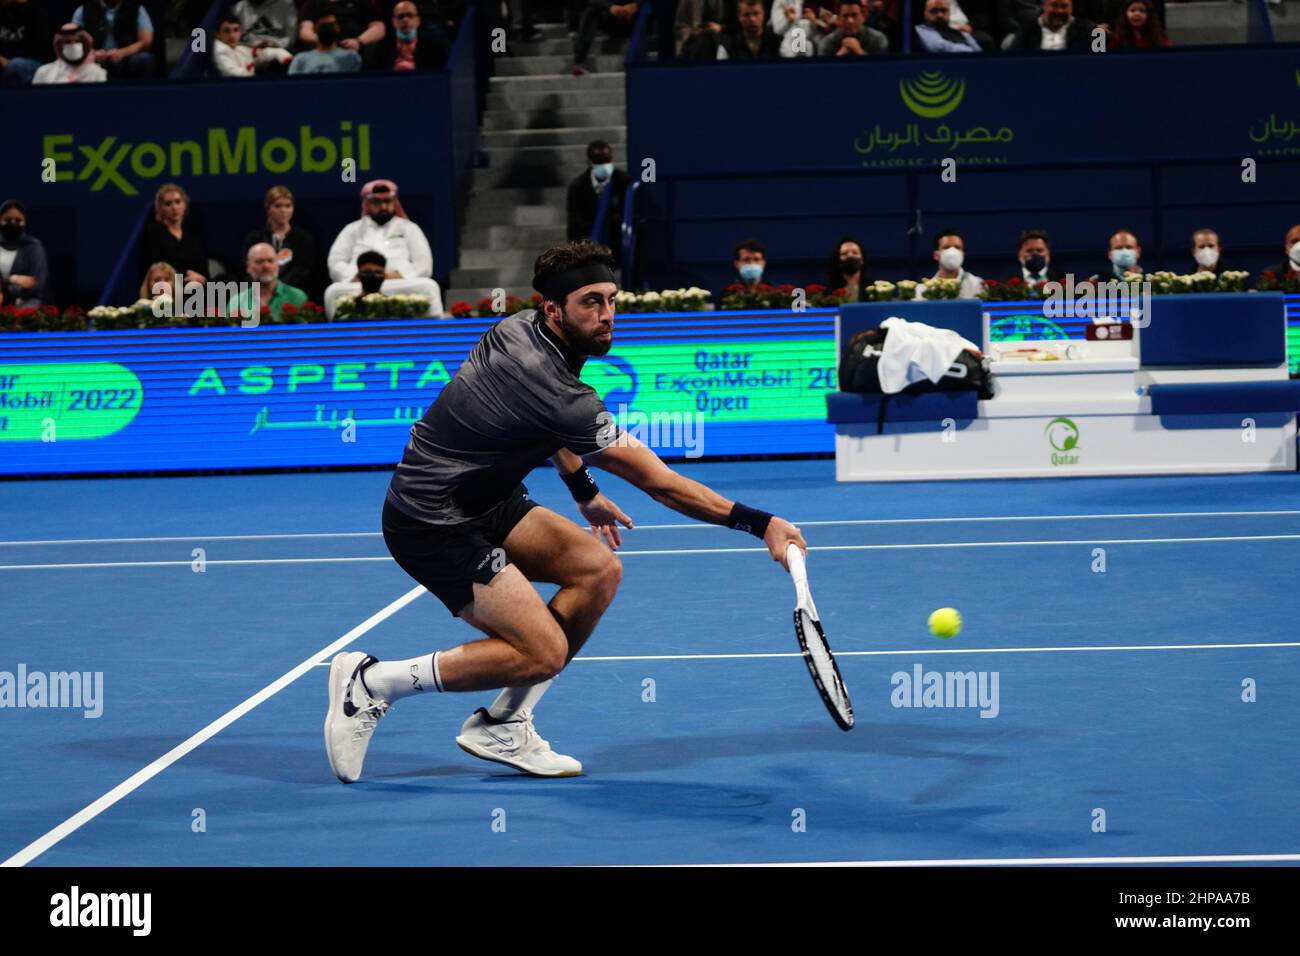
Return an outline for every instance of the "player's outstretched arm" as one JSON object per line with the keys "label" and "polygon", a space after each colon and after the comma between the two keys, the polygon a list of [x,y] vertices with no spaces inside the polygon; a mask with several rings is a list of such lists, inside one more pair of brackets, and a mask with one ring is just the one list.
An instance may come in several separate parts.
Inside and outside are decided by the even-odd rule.
{"label": "player's outstretched arm", "polygon": [[583,459],[571,451],[561,448],[553,455],[552,460],[560,476],[568,486],[575,499],[576,506],[593,531],[603,537],[610,549],[616,551],[622,542],[619,524],[632,529],[632,520],[615,504],[597,490],[585,469]]}
{"label": "player's outstretched arm", "polygon": [[786,553],[789,544],[794,543],[806,552],[807,546],[798,528],[785,520],[727,499],[701,483],[685,477],[672,470],[649,448],[628,433],[621,433],[615,442],[588,460],[591,464],[624,479],[644,491],[657,501],[694,519],[747,531],[764,540],[773,559],[788,569]]}

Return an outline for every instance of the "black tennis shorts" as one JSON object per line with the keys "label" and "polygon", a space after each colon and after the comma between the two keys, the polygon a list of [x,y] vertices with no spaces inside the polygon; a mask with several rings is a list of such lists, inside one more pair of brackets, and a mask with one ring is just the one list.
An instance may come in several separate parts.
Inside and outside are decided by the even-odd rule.
{"label": "black tennis shorts", "polygon": [[509,533],[530,510],[539,505],[528,496],[526,487],[520,483],[507,498],[483,516],[466,522],[450,525],[431,524],[410,517],[385,500],[382,515],[383,536],[393,558],[410,576],[442,601],[452,615],[456,615],[473,600],[473,583],[486,584],[510,562],[502,546]]}

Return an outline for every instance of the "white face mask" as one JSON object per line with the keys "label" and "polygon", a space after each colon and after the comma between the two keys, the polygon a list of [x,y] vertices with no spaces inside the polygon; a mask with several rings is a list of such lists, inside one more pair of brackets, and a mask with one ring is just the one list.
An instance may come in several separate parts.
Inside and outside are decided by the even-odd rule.
{"label": "white face mask", "polygon": [[84,57],[84,48],[82,43],[67,43],[62,48],[62,55],[65,60],[70,63],[79,63]]}
{"label": "white face mask", "polygon": [[1290,247],[1289,256],[1292,262],[1300,266],[1300,242],[1296,242]]}
{"label": "white face mask", "polygon": [[1217,248],[1207,246],[1196,250],[1194,257],[1197,263],[1202,266],[1208,268],[1212,268],[1217,264],[1219,257],[1219,252]]}
{"label": "white face mask", "polygon": [[949,271],[959,270],[964,260],[964,255],[962,250],[956,247],[948,247],[943,249],[939,253],[939,262],[942,268]]}

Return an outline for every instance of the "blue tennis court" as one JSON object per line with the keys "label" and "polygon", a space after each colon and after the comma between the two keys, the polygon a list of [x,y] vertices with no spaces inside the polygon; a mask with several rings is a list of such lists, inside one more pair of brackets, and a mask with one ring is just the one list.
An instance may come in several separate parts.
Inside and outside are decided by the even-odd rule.
{"label": "blue tennis court", "polygon": [[[810,681],[792,633],[790,580],[752,537],[689,522],[607,475],[601,484],[641,527],[624,535],[624,585],[602,624],[538,709],[539,732],[586,767],[577,779],[538,780],[468,757],[452,742],[462,720],[491,693],[402,700],[378,727],[361,782],[344,787],[331,775],[322,746],[326,660],[344,646],[387,658],[410,658],[475,636],[391,562],[377,528],[388,471],[8,483],[0,500],[1,671],[103,673],[102,696],[92,707],[5,707],[0,745],[7,785],[0,791],[0,860],[38,865],[629,864],[1140,859],[1300,860],[1300,638],[1294,613],[1300,554],[1300,482],[1295,475],[837,485],[832,460],[686,464],[680,469],[719,491],[789,517],[805,531],[815,598],[858,714],[849,734],[833,725]],[[951,642],[930,636],[926,616],[945,604],[961,610],[966,626]],[[569,495],[552,473],[534,473],[533,496],[570,516]]]}

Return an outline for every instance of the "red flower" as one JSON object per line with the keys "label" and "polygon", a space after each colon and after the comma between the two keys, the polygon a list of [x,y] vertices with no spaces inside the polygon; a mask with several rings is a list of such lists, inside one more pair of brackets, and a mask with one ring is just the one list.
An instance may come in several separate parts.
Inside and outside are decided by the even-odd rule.
{"label": "red flower", "polygon": [[812,295],[824,293],[826,287],[821,284],[810,284],[807,288],[807,294]]}
{"label": "red flower", "polygon": [[307,301],[301,305],[301,311],[305,313],[309,313],[313,315],[320,315],[324,313],[323,307],[313,301]]}
{"label": "red flower", "polygon": [[450,309],[451,315],[458,318],[469,317],[473,311],[473,307],[467,301],[458,301],[453,303]]}
{"label": "red flower", "polygon": [[1013,277],[1008,279],[1005,284],[1009,287],[1018,287],[1025,284],[1023,278],[1019,277]]}
{"label": "red flower", "polygon": [[732,294],[743,292],[745,288],[743,284],[738,282],[728,285],[725,290],[725,293]]}
{"label": "red flower", "polygon": [[760,282],[757,287],[758,290],[762,292],[769,292],[774,291],[774,287],[769,284]]}
{"label": "red flower", "polygon": [[298,307],[291,303],[285,303],[281,308],[281,317],[292,317],[297,315],[299,311]]}

